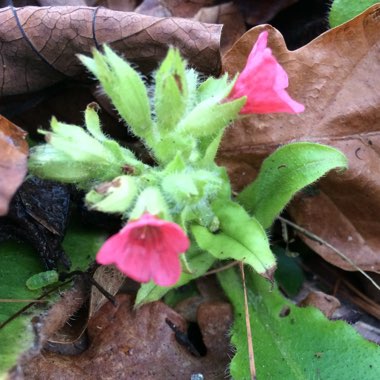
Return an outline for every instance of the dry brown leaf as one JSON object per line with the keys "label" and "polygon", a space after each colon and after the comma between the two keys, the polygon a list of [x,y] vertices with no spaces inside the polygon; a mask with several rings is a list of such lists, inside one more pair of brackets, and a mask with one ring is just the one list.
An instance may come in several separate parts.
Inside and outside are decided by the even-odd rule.
{"label": "dry brown leaf", "polygon": [[198,21],[208,23],[212,23],[223,24],[223,27],[221,41],[221,52],[223,53],[230,49],[235,42],[243,35],[246,30],[246,26],[242,15],[239,9],[233,2],[229,2],[211,7],[207,7],[201,8],[193,18]]}
{"label": "dry brown leaf", "polygon": [[[126,278],[117,268],[111,265],[107,266],[102,265],[97,268],[94,274],[93,279],[106,291],[113,296],[119,291],[122,285]],[[89,316],[90,318],[108,301],[106,297],[94,286],[92,286],[91,293],[89,309]]]}
{"label": "dry brown leaf", "polygon": [[215,1],[213,0],[184,0],[180,1],[176,0],[160,0],[159,2],[167,9],[170,11],[171,15],[176,17],[191,18],[201,9],[204,7],[207,7],[213,5]]}
{"label": "dry brown leaf", "polygon": [[227,333],[232,320],[232,311],[229,304],[222,303],[206,305],[200,310],[198,320],[207,348],[206,356],[197,358],[191,355],[184,346],[180,345],[176,340],[173,332],[165,320],[168,319],[182,331],[186,331],[186,323],[178,314],[161,302],[150,303],[133,312],[133,296],[121,295],[117,297],[119,307],[115,308],[109,303],[103,306],[90,322],[88,331],[91,345],[87,351],[80,355],[73,357],[67,357],[45,352],[27,364],[22,368],[26,379],[57,379],[61,380],[79,378],[84,380],[100,378],[105,379],[143,379],[147,380],[176,379],[190,379],[191,375],[197,373],[202,373],[205,379],[224,379],[226,367],[228,363],[229,345]]}
{"label": "dry brown leaf", "polygon": [[152,16],[159,17],[170,17],[171,15],[168,9],[162,5],[160,1],[158,0],[143,0],[143,1],[135,10],[136,13]]}
{"label": "dry brown leaf", "polygon": [[[353,20],[323,34],[307,45],[295,51],[288,51],[280,33],[268,25],[254,28],[245,34],[223,58],[224,69],[232,74],[243,69],[248,54],[261,31],[265,29],[269,30],[269,45],[289,75],[289,91],[293,98],[306,105],[305,113],[297,115],[282,114],[254,115],[239,122],[227,131],[220,152],[220,163],[226,165],[236,188],[240,189],[254,178],[263,159],[281,145],[295,141],[308,141],[324,143],[341,149],[349,158],[349,170],[342,175],[331,173],[318,183],[318,193],[313,195],[302,194],[290,204],[289,210],[296,222],[336,247],[364,270],[380,271],[380,157],[380,4],[374,6]],[[306,242],[328,261],[344,269],[353,270],[352,266],[324,246],[305,238]]]}
{"label": "dry brown leaf", "polygon": [[10,200],[18,188],[22,183],[27,171],[27,167],[28,145],[26,141],[26,137],[27,133],[5,118],[0,115],[0,197],[0,215],[7,215]]}
{"label": "dry brown leaf", "polygon": [[99,6],[103,6],[109,9],[120,11],[129,12],[134,11],[138,2],[138,0],[103,0],[99,1],[94,1],[92,2],[97,4],[89,4],[87,0],[87,5],[89,6],[93,6],[95,5]]}
{"label": "dry brown leaf", "polygon": [[303,307],[312,306],[318,308],[326,317],[331,319],[334,313],[341,305],[340,301],[336,297],[332,296],[320,291],[311,291],[305,298],[298,303],[298,306]]}
{"label": "dry brown leaf", "polygon": [[91,49],[106,43],[138,66],[141,71],[150,72],[165,55],[169,45],[177,46],[192,66],[205,73],[217,75],[220,70],[219,41],[222,25],[205,24],[190,20],[177,18],[158,18],[134,13],[113,11],[105,8],[77,7],[32,7],[14,8],[8,7],[0,9],[0,47],[2,62],[0,69],[0,96],[12,95],[34,91],[47,87],[68,78],[77,78],[84,75],[85,70],[76,57],[77,53],[90,54]]}

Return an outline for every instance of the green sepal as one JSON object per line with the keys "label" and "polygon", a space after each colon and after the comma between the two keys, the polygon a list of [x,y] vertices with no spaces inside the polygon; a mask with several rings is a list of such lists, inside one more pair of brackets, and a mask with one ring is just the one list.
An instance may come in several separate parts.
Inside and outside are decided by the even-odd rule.
{"label": "green sepal", "polygon": [[183,171],[186,169],[186,164],[182,157],[182,154],[178,151],[175,156],[165,167],[163,171],[163,177],[170,174]]}
{"label": "green sepal", "polygon": [[70,156],[73,161],[91,162],[104,161],[108,161],[113,158],[111,156],[100,142],[89,134],[82,128],[78,126],[60,122],[54,117],[51,118],[51,126],[52,132],[39,130],[39,132],[45,135],[47,142],[55,148]]}
{"label": "green sepal", "polygon": [[209,137],[204,138],[204,140],[200,138],[198,143],[201,152],[205,152],[203,157],[200,161],[200,164],[205,166],[212,165],[215,161],[219,146],[223,136],[224,132],[225,131],[220,131],[216,136],[211,138]]}
{"label": "green sepal", "polygon": [[169,208],[162,194],[162,193],[158,187],[151,186],[144,189],[139,195],[133,209],[129,215],[130,219],[139,219],[144,213],[148,213],[163,219],[170,221],[172,219],[169,210]]}
{"label": "green sepal", "polygon": [[197,97],[199,102],[203,102],[204,100],[212,98],[217,102],[219,102],[226,98],[231,91],[237,79],[238,74],[230,81],[228,81],[228,73],[225,73],[222,77],[218,78],[209,77],[209,78],[200,84],[197,90]]}
{"label": "green sepal", "polygon": [[155,92],[154,101],[158,132],[166,132],[174,130],[177,124],[182,117],[187,107],[188,90],[187,78],[185,74],[186,66],[186,62],[182,59],[178,50],[173,48],[170,48],[166,57],[155,74]]}
{"label": "green sepal", "polygon": [[257,218],[264,228],[270,227],[276,217],[291,199],[297,191],[314,182],[329,171],[333,169],[346,169],[348,165],[347,159],[342,152],[332,147],[320,144],[304,142],[296,142],[281,147],[264,160],[256,180],[245,188],[238,196],[238,201],[251,213]]}
{"label": "green sepal", "polygon": [[86,109],[85,112],[85,124],[88,131],[94,138],[102,142],[106,140],[107,138],[103,133],[101,129],[100,119],[99,118],[98,114],[99,106],[97,103],[93,102],[89,104],[88,104]]}
{"label": "green sepal", "polygon": [[180,123],[178,129],[179,133],[184,134],[189,134],[195,137],[200,137],[217,134],[222,131],[234,120],[238,117],[239,112],[245,103],[247,98],[243,97],[235,100],[223,103],[219,103],[213,98],[206,99],[191,110]]}

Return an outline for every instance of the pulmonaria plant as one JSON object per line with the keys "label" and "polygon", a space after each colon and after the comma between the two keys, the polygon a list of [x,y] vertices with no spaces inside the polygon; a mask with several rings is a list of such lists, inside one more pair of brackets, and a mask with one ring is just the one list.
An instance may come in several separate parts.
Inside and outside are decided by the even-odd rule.
{"label": "pulmonaria plant", "polygon": [[[154,89],[152,98],[140,75],[125,61],[105,45],[103,54],[95,50],[92,58],[80,56],[81,61],[96,77],[133,134],[142,140],[156,162],[153,167],[142,162],[128,149],[103,134],[95,104],[89,105],[85,112],[85,128],[52,120],[52,131],[40,131],[46,135],[47,144],[35,147],[30,156],[30,170],[39,176],[75,184],[86,191],[86,204],[91,209],[111,213],[119,213],[127,222],[121,231],[109,238],[98,253],[97,260],[100,264],[114,264],[126,275],[140,282],[151,281],[165,287],[184,283],[203,274],[217,260],[235,259],[246,263],[263,276],[271,280],[276,264],[265,230],[268,226],[252,214],[265,215],[265,223],[272,221],[296,191],[318,178],[333,167],[346,165],[341,153],[332,148],[324,147],[332,157],[313,171],[308,161],[308,175],[300,175],[299,160],[308,160],[317,144],[300,143],[281,148],[265,163],[257,181],[247,187],[238,203],[234,200],[226,170],[215,163],[215,158],[224,130],[242,114],[278,112],[299,113],[304,107],[287,94],[288,77],[267,46],[268,32],[262,32],[255,45],[241,74],[229,80],[227,74],[219,78],[209,78],[201,83],[197,72],[188,68],[177,50],[171,48],[154,76]],[[265,199],[272,190],[265,188],[272,178],[275,190],[282,189],[279,185],[286,175],[292,175],[291,167],[298,174],[279,196]],[[276,166],[285,168],[277,172],[272,163],[281,160]]]}

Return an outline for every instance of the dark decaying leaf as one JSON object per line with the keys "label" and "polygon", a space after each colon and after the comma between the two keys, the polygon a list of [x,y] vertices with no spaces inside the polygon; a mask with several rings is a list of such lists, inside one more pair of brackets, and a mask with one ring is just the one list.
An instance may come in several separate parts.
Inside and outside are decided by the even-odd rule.
{"label": "dark decaying leaf", "polygon": [[88,332],[91,344],[88,350],[82,354],[74,357],[60,356],[50,352],[45,352],[24,365],[23,370],[24,376],[29,379],[46,379],[53,378],[66,379],[79,378],[84,380],[97,378],[162,380],[171,379],[190,379],[191,375],[199,373],[203,375],[205,379],[224,379],[230,354],[229,349],[228,331],[232,320],[232,313],[230,305],[225,303],[206,304],[198,311],[198,322],[207,350],[206,356],[194,357],[184,345],[180,344],[175,338],[175,334],[166,321],[167,319],[180,331],[186,335],[187,329],[185,321],[177,313],[161,302],[154,302],[143,306],[137,310],[133,310],[133,297],[121,294],[117,299],[118,304],[116,308],[109,303],[103,306],[89,323]]}
{"label": "dark decaying leaf", "polygon": [[22,182],[27,172],[27,167],[28,145],[25,139],[27,134],[26,132],[19,128],[8,120],[0,115],[0,216],[7,214],[10,200]]}
{"label": "dark decaying leaf", "polygon": [[29,177],[20,188],[12,200],[8,214],[4,217],[0,217],[0,240],[13,239],[27,241],[34,247],[40,256],[46,268],[51,269],[57,268],[58,264],[63,264],[67,269],[70,265],[70,262],[63,250],[61,244],[64,237],[69,211],[70,199],[70,195],[67,186],[50,181],[46,181],[35,177]]}
{"label": "dark decaying leaf", "polygon": [[158,18],[135,13],[114,11],[105,8],[77,7],[28,7],[18,8],[8,7],[0,9],[0,32],[2,64],[0,68],[0,96],[18,94],[40,90],[66,79],[84,77],[85,71],[75,54],[90,54],[92,49],[106,43],[137,65],[145,73],[150,72],[165,55],[169,44],[178,47],[191,64],[207,74],[218,74],[220,70],[219,42],[222,25],[205,24],[190,20],[177,18]]}

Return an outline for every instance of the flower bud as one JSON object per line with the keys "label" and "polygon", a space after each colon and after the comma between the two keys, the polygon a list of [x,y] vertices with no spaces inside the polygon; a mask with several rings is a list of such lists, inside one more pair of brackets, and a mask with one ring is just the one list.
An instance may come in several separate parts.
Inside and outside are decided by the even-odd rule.
{"label": "flower bud", "polygon": [[137,194],[138,188],[134,177],[123,175],[116,178],[110,182],[103,183],[92,190],[85,196],[86,202],[90,209],[95,209],[95,210],[107,213],[125,213],[131,205]]}

